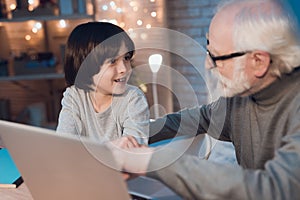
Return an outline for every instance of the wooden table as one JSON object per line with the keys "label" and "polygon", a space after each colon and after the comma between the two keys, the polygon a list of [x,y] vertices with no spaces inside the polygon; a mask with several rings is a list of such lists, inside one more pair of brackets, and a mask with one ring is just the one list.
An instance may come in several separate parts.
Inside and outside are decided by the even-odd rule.
{"label": "wooden table", "polygon": [[33,200],[33,198],[25,183],[23,183],[17,188],[0,188],[0,198],[4,200]]}

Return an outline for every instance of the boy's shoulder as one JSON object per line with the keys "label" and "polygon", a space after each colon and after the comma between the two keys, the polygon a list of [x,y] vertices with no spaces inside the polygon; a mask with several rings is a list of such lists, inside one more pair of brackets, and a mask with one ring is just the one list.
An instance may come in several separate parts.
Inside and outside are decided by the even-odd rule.
{"label": "boy's shoulder", "polygon": [[127,89],[126,90],[128,94],[137,94],[144,95],[143,91],[138,87],[133,85],[128,84],[127,87]]}

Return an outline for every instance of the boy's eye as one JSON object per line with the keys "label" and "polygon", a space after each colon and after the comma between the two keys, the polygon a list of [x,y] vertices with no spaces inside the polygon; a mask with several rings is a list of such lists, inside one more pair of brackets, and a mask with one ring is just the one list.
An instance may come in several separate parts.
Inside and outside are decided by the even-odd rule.
{"label": "boy's eye", "polygon": [[110,60],[110,64],[115,64],[117,61],[118,60],[114,58]]}
{"label": "boy's eye", "polygon": [[124,57],[124,58],[126,61],[130,61],[132,57],[131,56],[128,52]]}
{"label": "boy's eye", "polygon": [[125,60],[128,61],[132,60],[130,59],[132,58],[128,55],[129,56],[125,56]]}

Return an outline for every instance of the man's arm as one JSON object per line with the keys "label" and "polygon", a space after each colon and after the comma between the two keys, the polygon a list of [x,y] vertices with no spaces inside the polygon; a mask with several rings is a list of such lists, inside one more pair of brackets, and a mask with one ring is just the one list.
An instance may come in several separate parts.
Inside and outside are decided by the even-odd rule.
{"label": "man's arm", "polygon": [[[199,107],[195,107],[190,109],[185,109],[175,113],[168,114],[163,117],[156,120],[150,123],[150,135],[149,144],[162,140],[167,139],[173,138],[177,136],[195,136],[199,134],[207,133],[214,137],[214,138],[219,139],[225,124],[225,118],[226,116],[228,121],[229,117],[229,113],[225,112],[230,109],[228,109],[228,99],[224,98],[217,99],[217,101],[207,105],[203,105]],[[224,136],[220,139],[229,141],[229,136]],[[225,126],[229,126],[228,122]]]}
{"label": "man's arm", "polygon": [[275,158],[267,162],[264,169],[244,169],[237,165],[225,165],[207,161],[188,155],[184,155],[172,163],[164,163],[165,166],[162,166],[162,162],[168,160],[170,156],[176,154],[176,151],[170,150],[166,150],[157,154],[154,153],[149,163],[147,176],[160,180],[185,199],[263,199],[268,200],[283,199],[298,199],[300,195],[300,134],[297,136],[290,138],[293,142],[285,146],[277,151]]}

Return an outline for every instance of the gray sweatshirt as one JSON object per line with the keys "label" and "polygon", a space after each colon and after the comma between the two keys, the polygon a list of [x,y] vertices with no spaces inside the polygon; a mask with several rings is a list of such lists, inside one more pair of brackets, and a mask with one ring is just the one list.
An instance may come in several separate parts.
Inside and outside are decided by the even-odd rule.
{"label": "gray sweatshirt", "polygon": [[162,161],[166,162],[166,167],[146,174],[150,176],[159,179],[186,199],[255,199],[274,200],[278,199],[287,200],[300,199],[300,69],[299,67],[290,74],[284,75],[270,86],[251,96],[245,97],[221,98],[214,103],[168,115],[151,124],[150,129],[151,134],[158,133],[155,137],[164,138],[175,133],[179,135],[194,135],[206,132],[212,136],[221,140],[233,142],[239,166],[223,165],[203,160],[187,155],[182,156],[173,163],[169,156],[180,153],[170,149],[153,155],[149,165],[149,169],[158,169]]}
{"label": "gray sweatshirt", "polygon": [[61,102],[62,106],[59,116],[57,130],[60,133],[77,134],[82,136],[86,136],[94,140],[102,142],[115,139],[125,135],[132,135],[141,143],[147,144],[149,128],[149,111],[147,102],[143,92],[136,87],[128,85],[124,94],[120,95],[114,95],[112,103],[110,107],[104,111],[100,113],[95,112],[89,95],[87,91],[77,88],[74,86],[67,88],[63,95],[63,98]]}

